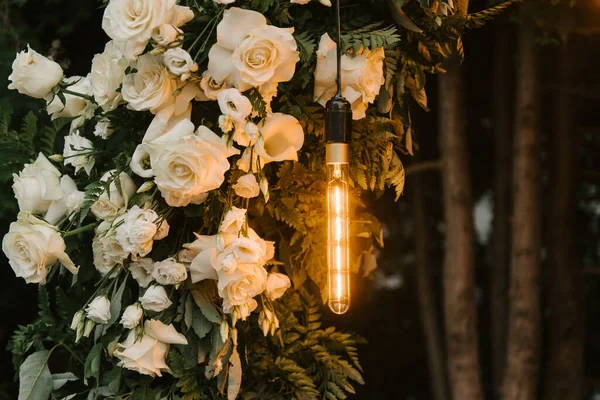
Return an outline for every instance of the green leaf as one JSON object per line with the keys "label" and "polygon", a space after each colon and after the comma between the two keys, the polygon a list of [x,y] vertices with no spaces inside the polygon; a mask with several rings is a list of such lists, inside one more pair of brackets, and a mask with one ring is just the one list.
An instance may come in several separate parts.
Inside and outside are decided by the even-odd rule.
{"label": "green leaf", "polygon": [[136,389],[131,397],[131,400],[156,400],[160,397],[160,393],[157,393],[151,389],[146,386],[142,387],[140,387]]}
{"label": "green leaf", "polygon": [[51,352],[44,350],[31,354],[21,366],[19,372],[19,377],[20,383],[18,400],[48,400],[53,388],[53,381],[52,376],[48,367],[48,362]]}
{"label": "green leaf", "polygon": [[79,379],[77,376],[70,372],[65,372],[67,373],[52,374],[53,386],[53,390],[57,390],[63,387],[67,382],[71,381],[75,381]]}
{"label": "green leaf", "polygon": [[84,372],[84,377],[87,378],[94,377],[97,379],[99,378],[100,366],[102,346],[100,342],[93,347],[89,353],[85,363]]}
{"label": "green leaf", "polygon": [[298,47],[300,51],[300,58],[301,62],[307,64],[315,53],[316,43],[314,38],[312,38],[309,31],[306,31],[299,34],[295,35],[295,38],[298,44]]}
{"label": "green leaf", "polygon": [[196,334],[200,339],[204,338],[212,329],[213,327],[212,323],[205,317],[198,307],[193,307],[193,311],[192,328]]}
{"label": "green leaf", "polygon": [[122,306],[122,298],[127,282],[127,277],[126,275],[120,286],[113,295],[110,300],[110,309],[111,317],[105,325],[104,328],[104,333],[111,326],[116,322],[120,315]]}
{"label": "green leaf", "polygon": [[193,290],[192,293],[194,299],[197,305],[200,309],[205,317],[211,322],[218,324],[220,324],[222,320],[220,313],[217,310],[212,302],[208,298],[205,294],[197,290]]}

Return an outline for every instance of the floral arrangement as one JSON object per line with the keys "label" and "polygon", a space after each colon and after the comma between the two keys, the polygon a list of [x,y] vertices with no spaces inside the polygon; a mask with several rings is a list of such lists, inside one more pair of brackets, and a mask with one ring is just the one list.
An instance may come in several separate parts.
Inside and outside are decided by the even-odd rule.
{"label": "floral arrangement", "polygon": [[[356,348],[362,338],[321,326],[319,312],[327,287],[325,258],[323,104],[336,93],[335,15],[329,1],[197,0],[177,4],[175,0],[109,0],[105,5],[102,27],[110,39],[102,52],[93,58],[89,75],[65,77],[60,65],[29,48],[16,56],[8,88],[44,101],[46,110],[27,114],[20,130],[11,130],[10,110],[0,110],[0,129],[4,171],[14,171],[13,188],[20,212],[1,243],[15,275],[39,286],[40,319],[15,331],[10,347],[20,380],[20,399],[260,399],[342,399],[363,381]],[[381,225],[366,207],[371,192],[378,196],[391,186],[400,197],[405,179],[400,155],[413,153],[414,141],[410,124],[409,97],[426,109],[425,73],[443,72],[441,64],[460,44],[460,34],[467,21],[455,15],[452,0],[372,0],[342,4],[342,93],[352,104],[354,123],[351,148],[353,269],[366,277],[376,266],[377,248],[383,246]],[[49,361],[58,352],[66,360],[50,373]]]}

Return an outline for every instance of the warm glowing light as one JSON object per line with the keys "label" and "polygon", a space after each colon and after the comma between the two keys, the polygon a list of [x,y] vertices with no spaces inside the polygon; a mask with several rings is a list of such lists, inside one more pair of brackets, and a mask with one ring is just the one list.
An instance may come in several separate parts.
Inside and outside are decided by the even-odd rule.
{"label": "warm glowing light", "polygon": [[334,313],[343,314],[350,308],[350,276],[349,253],[349,233],[348,224],[349,220],[348,203],[348,186],[347,179],[349,167],[347,163],[332,163],[327,165],[327,172],[328,232],[328,266],[329,306]]}

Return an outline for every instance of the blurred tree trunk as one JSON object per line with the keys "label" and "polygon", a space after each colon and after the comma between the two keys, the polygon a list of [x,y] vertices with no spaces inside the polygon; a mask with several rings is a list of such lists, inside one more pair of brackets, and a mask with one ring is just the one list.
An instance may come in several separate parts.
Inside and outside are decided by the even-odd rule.
{"label": "blurred tree trunk", "polygon": [[416,283],[421,312],[423,331],[425,335],[428,357],[428,362],[431,379],[431,391],[434,400],[447,400],[447,381],[441,329],[439,322],[440,315],[436,300],[434,295],[435,291],[432,286],[432,275],[428,257],[428,226],[424,204],[424,192],[421,174],[413,177],[411,187],[413,206],[415,229]]}
{"label": "blurred tree trunk", "polygon": [[537,51],[534,41],[534,27],[532,23],[524,23],[519,29],[516,112],[514,148],[513,190],[512,248],[511,255],[509,316],[507,344],[507,354],[503,387],[503,399],[508,400],[534,400],[537,394],[540,351],[541,321],[540,276],[541,203],[539,106],[539,98],[537,78]]}
{"label": "blurred tree trunk", "polygon": [[[579,400],[584,398],[584,326],[583,285],[580,268],[580,259],[577,253],[576,230],[575,224],[576,218],[577,149],[579,144],[579,136],[573,128],[574,115],[573,97],[567,90],[559,90],[557,94],[556,108],[557,128],[554,136],[552,153],[554,157],[553,168],[553,204],[549,224],[550,230],[549,247],[549,290],[548,303],[550,307],[549,328],[549,359],[544,398],[550,400]],[[566,43],[560,51],[558,60],[560,85],[565,88],[572,87],[573,52]]]}
{"label": "blurred tree trunk", "polygon": [[510,107],[512,103],[510,86],[511,50],[509,31],[506,17],[499,17],[496,28],[493,77],[494,81],[494,180],[493,187],[494,211],[492,257],[492,266],[489,277],[490,285],[491,376],[493,394],[492,398],[496,399],[500,398],[506,352],[506,333],[508,296],[508,275],[510,260],[510,244],[511,162],[512,129],[511,120],[512,111]]}
{"label": "blurred tree trunk", "polygon": [[473,208],[472,203],[471,182],[469,174],[467,140],[464,124],[464,110],[462,77],[460,64],[454,63],[448,66],[446,73],[439,75],[440,119],[439,117],[440,147],[442,162],[441,173],[442,177],[446,228],[446,247],[444,265],[444,304],[447,357],[450,388],[454,400],[482,399],[477,324],[477,312],[475,298]]}

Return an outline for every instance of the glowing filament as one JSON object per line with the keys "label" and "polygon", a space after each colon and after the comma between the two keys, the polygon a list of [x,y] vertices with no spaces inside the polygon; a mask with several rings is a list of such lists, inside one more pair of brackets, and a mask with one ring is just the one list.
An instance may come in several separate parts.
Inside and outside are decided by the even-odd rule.
{"label": "glowing filament", "polygon": [[347,181],[348,163],[333,163],[327,165],[328,182],[327,191],[328,213],[328,240],[327,244],[328,252],[328,274],[329,296],[329,307],[334,313],[341,314],[346,312],[350,305],[350,278],[348,224],[349,220],[348,203],[348,185]]}

